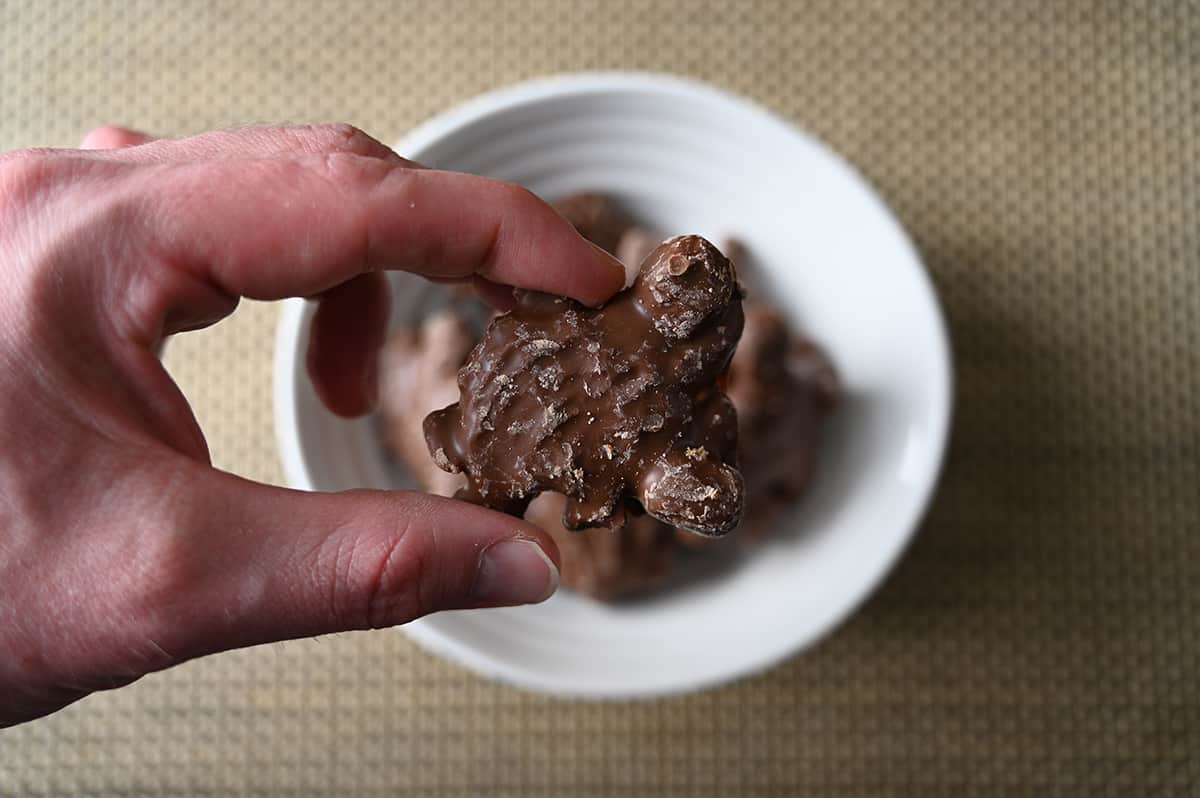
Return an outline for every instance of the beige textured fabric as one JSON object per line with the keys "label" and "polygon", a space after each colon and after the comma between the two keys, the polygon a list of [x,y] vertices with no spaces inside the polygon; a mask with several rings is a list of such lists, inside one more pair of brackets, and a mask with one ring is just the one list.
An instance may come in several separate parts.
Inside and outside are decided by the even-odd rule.
{"label": "beige textured fabric", "polygon": [[[816,650],[732,687],[661,701],[603,704],[555,700],[492,684],[421,652],[395,631],[366,633],[259,648],[191,663],[0,735],[0,794],[562,795],[1199,794],[1200,758],[1200,5],[1179,2],[937,3],[646,2],[208,3],[0,1],[0,150],[35,144],[72,145],[92,124],[113,120],[169,135],[257,121],[353,121],[387,142],[448,104],[510,81],[564,70],[632,68],[681,72],[752,96],[833,144],[878,186],[922,248],[945,302],[956,345],[957,413],[944,482],[921,534],[896,572],[861,612]],[[270,374],[274,308],[247,304],[227,323],[173,343],[166,359],[195,405],[219,465],[255,478],[280,481],[271,428]]]}

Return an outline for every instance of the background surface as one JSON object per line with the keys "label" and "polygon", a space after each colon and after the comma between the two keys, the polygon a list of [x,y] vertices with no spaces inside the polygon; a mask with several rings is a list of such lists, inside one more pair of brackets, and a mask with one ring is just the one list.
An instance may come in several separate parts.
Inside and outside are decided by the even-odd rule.
{"label": "background surface", "polygon": [[[922,250],[946,305],[956,352],[957,412],[943,484],[921,533],[896,572],[861,612],[818,648],[758,677],[710,692],[655,702],[598,704],[541,697],[489,683],[421,652],[397,632],[363,633],[247,650],[191,663],[0,735],[0,794],[182,794],[643,795],[683,796],[817,794],[1189,794],[1200,789],[1200,11],[1197,3],[1024,3],[430,2],[426,3],[0,2],[0,150],[30,145],[73,145],[92,125],[115,121],[169,136],[251,122],[349,121],[388,142],[447,105],[509,82],[566,70],[629,68],[680,72],[750,96],[821,137],[857,165],[891,204]],[[247,303],[226,323],[172,343],[166,359],[194,404],[219,466],[260,480],[281,481],[271,430],[271,357],[275,307]]]}

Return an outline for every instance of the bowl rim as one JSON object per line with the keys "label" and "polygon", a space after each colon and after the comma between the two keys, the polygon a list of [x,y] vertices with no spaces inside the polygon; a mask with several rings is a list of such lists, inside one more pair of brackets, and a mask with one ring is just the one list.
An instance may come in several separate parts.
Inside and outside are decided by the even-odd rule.
{"label": "bowl rim", "polygon": [[[590,71],[540,77],[490,90],[453,106],[414,127],[392,148],[404,157],[419,153],[445,137],[500,112],[554,99],[617,91],[650,92],[724,104],[775,128],[835,161],[860,187],[882,217],[893,229],[901,246],[916,266],[914,284],[932,310],[934,332],[930,391],[935,403],[931,428],[934,455],[916,490],[917,498],[910,512],[897,525],[903,528],[890,555],[839,612],[831,613],[815,633],[775,652],[752,667],[732,668],[728,672],[693,676],[667,684],[655,683],[617,686],[582,685],[567,678],[536,673],[494,659],[420,619],[397,627],[427,650],[465,666],[482,675],[525,689],[567,697],[603,700],[646,699],[709,688],[760,673],[819,643],[849,618],[877,591],[913,540],[932,501],[944,467],[953,414],[954,386],[951,340],[944,313],[931,276],[914,243],[872,184],[849,162],[817,138],[752,100],[697,80],[664,73],[632,71]],[[293,488],[316,490],[302,450],[295,387],[305,377],[302,335],[316,306],[303,298],[284,301],[277,329],[274,363],[274,414],[277,443],[286,480]]]}

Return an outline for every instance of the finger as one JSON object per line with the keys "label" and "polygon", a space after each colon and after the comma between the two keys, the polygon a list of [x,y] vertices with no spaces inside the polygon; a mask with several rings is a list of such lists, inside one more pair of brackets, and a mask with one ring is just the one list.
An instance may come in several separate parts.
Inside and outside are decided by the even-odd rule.
{"label": "finger", "polygon": [[198,528],[208,531],[188,537],[195,549],[173,553],[184,563],[173,571],[185,584],[158,585],[166,596],[147,598],[164,616],[153,631],[161,645],[180,659],[258,643],[343,631],[398,625],[439,610],[536,603],[552,595],[558,584],[558,551],[547,535],[534,525],[473,505],[414,492],[355,491],[337,494],[304,493],[252,483],[212,471],[221,487],[196,509]]}
{"label": "finger", "polygon": [[421,169],[419,164],[402,158],[390,148],[356,127],[346,124],[317,125],[254,127],[206,132],[178,139],[159,139],[135,151],[118,151],[103,154],[115,160],[149,163],[248,158],[290,157],[339,152],[376,158]]}
{"label": "finger", "polygon": [[146,143],[154,140],[149,135],[130,129],[118,126],[106,125],[91,130],[82,141],[80,148],[86,150],[107,150],[132,147]]}
{"label": "finger", "polygon": [[332,412],[347,417],[359,416],[372,410],[378,396],[378,359],[384,340],[390,309],[390,291],[384,274],[372,272],[356,277],[329,290],[321,296],[312,323],[307,353],[307,368],[318,395]]}
{"label": "finger", "polygon": [[410,169],[378,159],[337,153],[300,158],[210,162],[178,165],[157,174],[152,203],[156,224],[150,225],[157,249],[167,262],[195,269],[227,293],[261,299],[315,295],[368,270],[401,269],[435,277],[466,278],[476,274],[497,283],[573,297],[588,304],[599,304],[625,284],[625,269],[617,260],[585,241],[559,214],[531,193],[515,185],[466,174]]}

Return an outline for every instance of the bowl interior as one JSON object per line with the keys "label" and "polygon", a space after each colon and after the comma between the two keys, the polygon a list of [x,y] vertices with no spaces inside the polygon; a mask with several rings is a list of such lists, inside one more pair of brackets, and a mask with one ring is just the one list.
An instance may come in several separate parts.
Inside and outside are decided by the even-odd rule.
{"label": "bowl interior", "polygon": [[[710,89],[659,78],[605,76],[520,87],[485,98],[417,130],[397,150],[433,167],[478,173],[517,182],[548,198],[586,189],[607,192],[664,234],[699,233],[717,241],[735,234],[748,247],[751,291],[767,296],[828,351],[846,386],[846,401],[825,432],[817,476],[810,493],[767,544],[729,556],[736,561],[651,599],[608,607],[564,591],[539,607],[439,614],[409,627],[419,640],[487,672],[528,686],[583,695],[643,695],[692,688],[761,668],[817,638],[852,610],[878,582],[908,540],[936,479],[948,424],[950,388],[946,339],[935,295],[912,247],[880,201],[853,171],[821,145],[754,106]],[[322,410],[301,368],[310,309],[299,303],[288,308],[280,335],[281,442],[290,479],[299,486],[322,490],[396,486],[403,481],[381,449],[372,420],[342,421]],[[395,274],[397,317],[410,317],[437,298],[423,282]]]}

